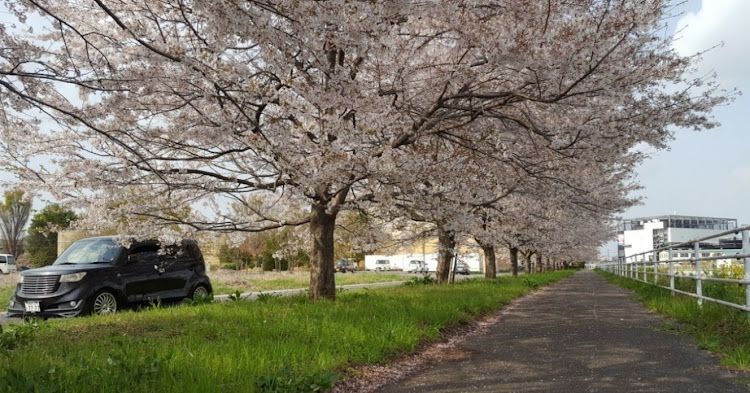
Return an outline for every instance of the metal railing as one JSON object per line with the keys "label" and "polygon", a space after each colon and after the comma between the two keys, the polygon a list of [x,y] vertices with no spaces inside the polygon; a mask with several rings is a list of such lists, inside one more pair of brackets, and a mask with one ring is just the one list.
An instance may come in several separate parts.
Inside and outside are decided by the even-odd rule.
{"label": "metal railing", "polygon": [[[640,253],[621,258],[615,263],[598,264],[599,268],[614,274],[657,286],[671,291],[673,295],[679,293],[697,298],[698,304],[702,305],[704,300],[746,311],[750,319],[750,226],[745,226],[716,234],[711,236]],[[740,253],[734,255],[708,256],[702,256],[702,252],[710,249],[700,249],[700,243],[709,240],[740,233],[742,237],[742,248]],[[744,275],[742,279],[714,277],[710,274],[705,274],[702,262],[707,261],[729,260],[734,259],[743,261]],[[745,292],[744,304],[711,297],[704,294],[703,282],[714,282],[744,286]],[[676,288],[676,280],[693,280],[695,284],[695,292]],[[687,259],[675,259],[674,249],[692,248],[692,257]],[[659,277],[668,277],[669,285],[661,285]],[[659,254],[665,251],[669,252],[666,260],[659,260]],[[666,266],[666,271],[661,270]]]}

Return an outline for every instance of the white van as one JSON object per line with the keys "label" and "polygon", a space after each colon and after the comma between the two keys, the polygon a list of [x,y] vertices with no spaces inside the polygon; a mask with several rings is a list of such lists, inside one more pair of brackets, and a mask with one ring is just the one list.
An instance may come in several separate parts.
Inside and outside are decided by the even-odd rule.
{"label": "white van", "polygon": [[17,270],[15,260],[13,255],[9,254],[0,254],[0,273],[5,274],[15,273]]}
{"label": "white van", "polygon": [[378,271],[389,271],[391,270],[390,261],[388,260],[376,260],[375,265],[375,270]]}
{"label": "white van", "polygon": [[428,270],[426,265],[423,261],[419,260],[411,260],[409,263],[407,271],[409,273],[428,273]]}

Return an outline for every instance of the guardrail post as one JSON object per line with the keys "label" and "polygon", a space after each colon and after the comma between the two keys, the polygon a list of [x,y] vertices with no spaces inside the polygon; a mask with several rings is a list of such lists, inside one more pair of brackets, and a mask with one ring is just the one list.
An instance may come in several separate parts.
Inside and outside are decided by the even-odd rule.
{"label": "guardrail post", "polygon": [[673,297],[675,294],[674,290],[675,288],[675,277],[673,257],[673,249],[669,247],[668,254],[668,273],[670,281],[670,290]]}
{"label": "guardrail post", "polygon": [[700,244],[696,241],[694,244],[694,257],[696,273],[696,293],[698,297],[698,303],[701,307],[703,303],[702,295],[703,297],[702,290],[702,264],[700,258]]}
{"label": "guardrail post", "polygon": [[658,259],[658,252],[654,250],[653,256],[654,262],[653,266],[654,280],[654,284],[658,286],[658,268],[659,264]]}
{"label": "guardrail post", "polygon": [[[742,254],[750,254],[750,230],[743,230],[742,233]],[[744,279],[746,282],[750,281],[750,257],[744,257]],[[745,284],[746,296],[746,306],[750,307],[750,285]],[[748,318],[750,318],[750,311],[748,311]]]}

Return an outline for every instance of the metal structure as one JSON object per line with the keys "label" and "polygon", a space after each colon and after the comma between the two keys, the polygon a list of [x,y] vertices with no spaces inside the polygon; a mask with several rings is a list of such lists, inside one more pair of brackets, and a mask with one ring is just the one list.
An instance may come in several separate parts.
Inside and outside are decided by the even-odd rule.
{"label": "metal structure", "polygon": [[[616,263],[597,264],[599,268],[614,274],[661,287],[670,290],[672,294],[679,293],[697,298],[698,303],[702,305],[704,300],[743,310],[747,312],[750,319],[750,226],[744,226],[702,238],[668,246],[624,257],[620,257]],[[703,282],[717,282],[741,285],[745,287],[745,295],[744,304],[735,303],[720,299],[705,296],[703,292]],[[721,278],[705,274],[702,262],[707,261],[734,259],[743,261],[744,275],[743,279]],[[733,255],[712,256],[708,253],[701,253],[701,250],[715,250],[717,247],[706,244],[707,241],[732,234],[736,235],[741,233],[741,252]],[[675,288],[675,278],[695,280],[695,292],[686,291]],[[675,259],[674,250],[692,248],[692,257],[687,259]],[[669,286],[659,284],[659,277],[668,277]],[[666,260],[660,260],[659,253],[668,251]],[[701,248],[701,242],[708,248]],[[680,271],[675,270],[679,267]]]}

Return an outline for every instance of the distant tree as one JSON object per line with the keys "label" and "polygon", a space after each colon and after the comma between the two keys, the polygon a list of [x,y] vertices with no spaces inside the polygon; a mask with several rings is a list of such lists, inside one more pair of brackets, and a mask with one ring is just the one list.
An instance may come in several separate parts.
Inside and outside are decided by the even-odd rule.
{"label": "distant tree", "polygon": [[57,204],[52,204],[45,207],[32,218],[24,243],[24,250],[28,254],[30,264],[35,267],[39,267],[49,265],[56,259],[57,255],[58,231],[69,227],[71,223],[77,219],[77,215],[71,210]]}
{"label": "distant tree", "polygon": [[28,221],[31,209],[31,202],[29,198],[25,197],[24,192],[19,190],[10,190],[5,192],[3,201],[0,201],[0,231],[2,235],[2,245],[5,252],[13,255],[17,258],[22,252],[22,239],[23,229]]}

